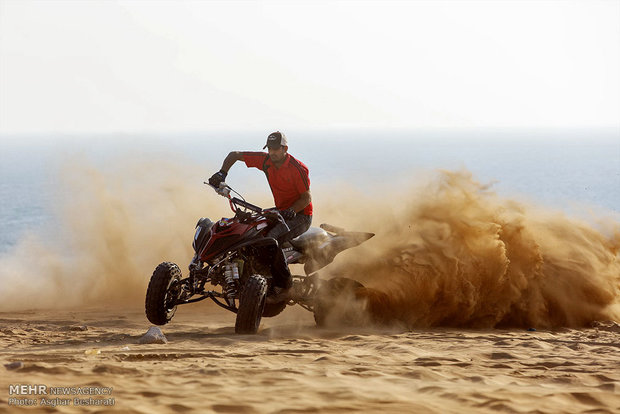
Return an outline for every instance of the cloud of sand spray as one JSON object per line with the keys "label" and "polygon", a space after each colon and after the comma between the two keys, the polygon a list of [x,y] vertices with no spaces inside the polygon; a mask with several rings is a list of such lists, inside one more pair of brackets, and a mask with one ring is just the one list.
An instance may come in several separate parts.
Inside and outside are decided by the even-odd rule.
{"label": "cloud of sand spray", "polygon": [[220,217],[229,215],[226,203],[209,196],[200,179],[205,175],[205,167],[194,165],[183,160],[156,159],[148,161],[136,161],[136,156],[117,159],[105,168],[96,168],[77,156],[64,163],[69,166],[62,172],[64,197],[58,210],[59,233],[48,240],[32,235],[22,239],[12,252],[0,258],[0,311],[38,308],[109,305],[121,305],[142,306],[149,277],[157,264],[165,260],[176,261],[183,269],[192,256],[191,240],[195,223],[202,216]]}
{"label": "cloud of sand spray", "polygon": [[[465,172],[442,172],[432,184],[412,196],[406,209],[394,215],[394,223],[386,222],[385,216],[368,222],[369,215],[363,214],[364,222],[355,226],[371,226],[378,235],[362,247],[364,251],[336,264],[330,273],[362,280],[370,289],[360,292],[367,300],[370,317],[382,323],[400,322],[412,327],[452,326],[469,327],[531,327],[584,326],[595,320],[620,320],[620,225],[616,222],[608,223],[605,234],[580,221],[568,218],[559,212],[542,211],[513,201],[500,199]],[[369,200],[370,209],[386,210],[386,205]]]}
{"label": "cloud of sand spray", "polygon": [[[512,201],[500,199],[465,173],[445,173],[431,180],[432,184],[408,198],[399,197],[402,210],[389,209],[388,201],[364,200],[363,207],[356,207],[352,200],[359,201],[360,195],[315,190],[316,225],[324,221],[353,230],[377,232],[377,236],[360,246],[343,253],[326,271],[327,275],[339,274],[360,280],[373,289],[366,291],[369,308],[374,318],[384,322],[401,322],[413,327],[442,326],[490,327],[503,326],[582,326],[594,320],[620,320],[620,266],[618,258],[620,227],[616,221],[609,224],[605,235],[584,223],[564,217],[561,213],[545,213]],[[202,216],[217,218],[231,215],[227,204],[203,189],[200,180],[208,168],[177,160],[156,159],[143,161],[129,157],[114,161],[113,168],[99,169],[73,158],[64,174],[67,187],[60,214],[62,234],[50,241],[27,236],[11,253],[0,258],[0,310],[118,304],[142,306],[149,277],[155,266],[163,260],[175,261],[183,268],[192,255],[191,240],[195,223]],[[330,203],[340,206],[332,211]]]}

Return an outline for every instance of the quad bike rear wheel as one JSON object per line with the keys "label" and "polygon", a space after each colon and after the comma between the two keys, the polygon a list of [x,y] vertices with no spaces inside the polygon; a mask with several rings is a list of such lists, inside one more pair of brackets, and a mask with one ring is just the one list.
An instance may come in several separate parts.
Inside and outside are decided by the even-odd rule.
{"label": "quad bike rear wheel", "polygon": [[238,334],[255,334],[258,330],[265,306],[265,302],[268,284],[266,279],[262,275],[255,274],[250,276],[244,286],[240,296],[235,326],[235,332]]}
{"label": "quad bike rear wheel", "polygon": [[338,277],[329,280],[323,281],[316,294],[313,308],[315,323],[320,327],[326,326],[331,324],[344,325],[354,325],[359,324],[360,318],[360,302],[356,296],[356,291],[364,286],[353,279]]}
{"label": "quad bike rear wheel", "polygon": [[145,305],[146,316],[150,322],[156,325],[163,325],[169,322],[175,314],[177,307],[176,303],[181,292],[181,271],[176,264],[169,262],[164,262],[157,266],[150,280],[147,290]]}

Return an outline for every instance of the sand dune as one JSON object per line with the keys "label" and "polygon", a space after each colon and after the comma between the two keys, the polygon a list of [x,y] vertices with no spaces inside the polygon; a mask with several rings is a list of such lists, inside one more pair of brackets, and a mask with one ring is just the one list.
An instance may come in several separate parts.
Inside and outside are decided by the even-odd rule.
{"label": "sand dune", "polygon": [[[325,219],[353,230],[374,231],[378,236],[339,256],[320,277],[346,276],[364,282],[368,313],[363,316],[383,327],[316,329],[311,313],[292,307],[274,319],[265,318],[257,336],[234,335],[234,315],[205,302],[181,307],[171,323],[163,327],[168,344],[141,345],[137,342],[150,326],[141,308],[150,272],[160,261],[171,260],[185,267],[192,255],[189,241],[195,221],[207,210],[212,217],[220,217],[218,209],[196,195],[194,186],[179,186],[183,179],[167,170],[163,177],[147,174],[158,185],[146,186],[122,171],[110,180],[96,172],[72,175],[84,181],[72,199],[66,224],[67,242],[24,240],[0,262],[0,364],[0,413],[30,412],[229,413],[379,412],[452,413],[620,413],[620,226],[614,220],[601,229],[555,212],[543,212],[512,200],[500,199],[466,173],[444,173],[402,206],[401,211],[389,210],[382,199],[357,203],[354,214]],[[110,394],[77,395],[95,406],[41,406],[41,399],[72,398],[76,395],[16,395],[16,384],[112,390]],[[14,402],[36,397],[36,407],[18,408]],[[24,310],[71,306],[76,310]],[[377,213],[392,211],[393,218]]]}
{"label": "sand dune", "polygon": [[[161,328],[170,342],[164,345],[140,345],[136,342],[150,326],[141,310],[120,310],[30,311],[0,314],[0,363],[5,364],[21,362],[21,367],[14,369],[0,368],[0,413],[31,412],[126,412],[130,413],[211,412],[223,413],[378,412],[462,413],[467,412],[614,413],[620,411],[620,326],[612,322],[598,324],[591,328],[536,331],[518,330],[470,330],[441,328],[409,331],[402,329],[317,329],[310,314],[300,309],[290,308],[277,318],[264,320],[257,336],[235,336],[233,314],[205,305],[199,304],[180,309],[173,322]],[[18,395],[9,395],[10,384],[40,384],[50,387],[112,387],[111,394],[89,396],[94,399],[114,399],[114,405],[83,407],[67,406],[41,407],[40,398],[74,398],[61,395],[29,395],[40,404],[34,408],[18,408],[9,404],[9,398],[26,398]]]}

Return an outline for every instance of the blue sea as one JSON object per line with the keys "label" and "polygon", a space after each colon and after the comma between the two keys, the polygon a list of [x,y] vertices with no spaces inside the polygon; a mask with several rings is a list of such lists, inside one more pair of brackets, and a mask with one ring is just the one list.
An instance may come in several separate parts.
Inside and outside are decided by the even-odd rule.
{"label": "blue sea", "polygon": [[[409,182],[437,170],[469,170],[479,182],[493,184],[493,188],[500,196],[526,200],[573,215],[594,214],[617,220],[620,216],[620,132],[616,130],[547,130],[417,131],[340,130],[336,131],[288,131],[290,153],[309,165],[313,189],[335,182],[343,183],[360,192],[389,183],[389,189],[406,188]],[[58,201],[69,202],[74,195],[64,182],[73,162],[87,163],[102,171],[113,171],[118,159],[133,159],[137,162],[165,158],[171,162],[190,163],[204,167],[203,174],[195,177],[197,187],[219,168],[229,150],[261,151],[269,131],[224,132],[220,131],[188,134],[132,135],[128,134],[108,135],[85,134],[77,136],[0,136],[0,254],[7,254],[25,235],[40,232],[62,234],[62,225],[57,216]],[[259,173],[239,172],[238,181],[247,178],[249,185],[265,179]],[[126,180],[140,180],[140,176],[127,176]]]}

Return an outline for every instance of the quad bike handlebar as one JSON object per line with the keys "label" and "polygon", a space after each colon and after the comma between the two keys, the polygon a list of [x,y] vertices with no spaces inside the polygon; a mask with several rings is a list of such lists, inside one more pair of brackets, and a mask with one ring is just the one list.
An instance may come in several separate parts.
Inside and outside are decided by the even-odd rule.
{"label": "quad bike handlebar", "polygon": [[288,226],[277,208],[273,207],[274,208],[263,209],[240,198],[235,197],[231,197],[231,192],[237,194],[242,197],[239,193],[232,189],[229,185],[224,182],[220,183],[219,187],[216,187],[207,182],[203,183],[214,189],[217,194],[228,199],[233,212],[237,213],[238,208],[240,207],[258,215],[270,219],[274,219],[284,225],[285,225],[288,232]]}
{"label": "quad bike handlebar", "polygon": [[230,194],[232,190],[233,192],[232,188],[228,186],[225,182],[221,182],[219,186],[219,187],[214,186],[208,182],[206,181],[205,180],[204,184],[209,186],[214,189],[214,190],[217,194],[230,199]]}

